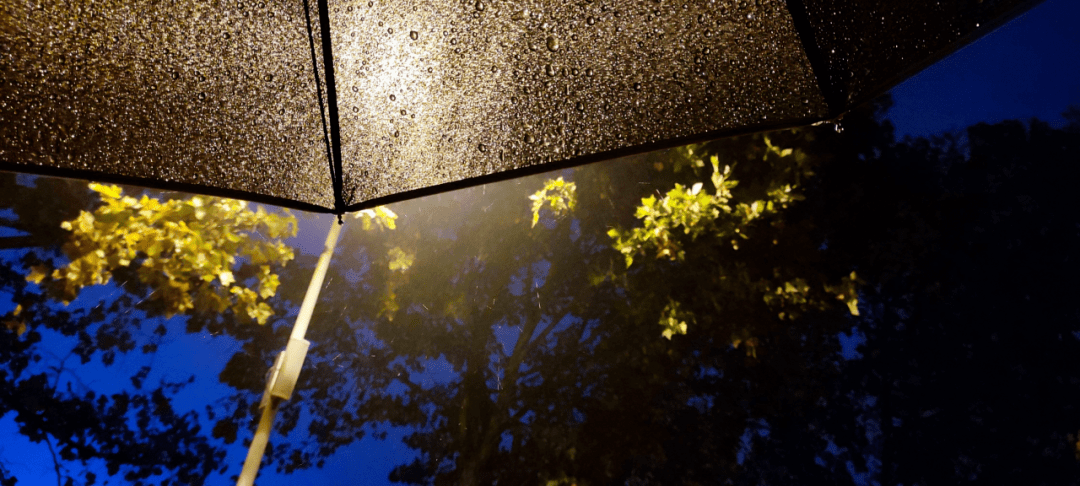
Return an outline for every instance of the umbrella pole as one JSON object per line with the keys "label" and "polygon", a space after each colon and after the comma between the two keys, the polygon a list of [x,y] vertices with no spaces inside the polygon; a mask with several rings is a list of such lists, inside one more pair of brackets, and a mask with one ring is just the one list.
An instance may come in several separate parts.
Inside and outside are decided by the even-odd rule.
{"label": "umbrella pole", "polygon": [[270,435],[274,418],[281,402],[290,398],[295,385],[310,343],[304,339],[314,308],[343,224],[333,221],[327,237],[323,253],[321,254],[286,347],[278,356],[273,367],[269,370],[267,383],[260,405],[262,411],[259,424],[251,443],[245,462],[237,483],[238,486],[252,486],[259,469]]}

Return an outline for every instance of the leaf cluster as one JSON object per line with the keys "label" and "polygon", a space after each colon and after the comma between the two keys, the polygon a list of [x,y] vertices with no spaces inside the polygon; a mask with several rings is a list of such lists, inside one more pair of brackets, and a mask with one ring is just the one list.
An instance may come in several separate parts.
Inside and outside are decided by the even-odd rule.
{"label": "leaf cluster", "polygon": [[60,225],[71,234],[62,249],[70,262],[64,267],[50,270],[43,264],[33,266],[27,278],[31,282],[42,283],[50,293],[66,303],[72,301],[83,287],[108,283],[119,269],[133,271],[140,283],[152,289],[147,299],[149,306],[167,317],[193,310],[220,313],[228,309],[262,325],[274,314],[265,300],[275,295],[280,282],[273,269],[293,259],[293,250],[282,240],[296,234],[296,220],[289,214],[268,213],[260,207],[255,211],[248,210],[245,202],[221,198],[195,196],[186,200],[175,199],[163,201],[145,195],[139,198],[123,195],[121,187],[91,184],[90,189],[100,195],[102,204],[93,211],[83,211],[74,219]]}

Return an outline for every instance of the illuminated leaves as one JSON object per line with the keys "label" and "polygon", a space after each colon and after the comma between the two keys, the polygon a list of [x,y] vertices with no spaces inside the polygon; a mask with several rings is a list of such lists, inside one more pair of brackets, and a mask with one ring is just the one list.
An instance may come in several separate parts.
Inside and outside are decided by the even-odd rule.
{"label": "illuminated leaves", "polygon": [[368,231],[374,228],[385,229],[391,230],[396,229],[396,224],[397,214],[384,206],[380,206],[375,208],[362,210],[353,214],[354,219],[361,219],[363,230]]}
{"label": "illuminated leaves", "polygon": [[24,321],[20,316],[22,309],[22,305],[17,305],[15,309],[4,319],[2,323],[7,330],[15,333],[20,336],[28,329]]}
{"label": "illuminated leaves", "polygon": [[673,300],[669,300],[669,304],[663,309],[659,323],[663,328],[661,335],[665,338],[670,340],[675,335],[685,335],[688,330],[689,324],[694,322],[694,316],[692,312],[684,310],[679,302]]}
{"label": "illuminated leaves", "polygon": [[[42,285],[63,301],[70,302],[84,286],[108,283],[119,268],[135,265],[139,281],[153,289],[147,299],[160,307],[162,313],[169,316],[194,309],[207,312],[222,312],[229,309],[262,325],[273,315],[265,300],[273,297],[280,282],[272,269],[294,259],[293,250],[281,240],[296,234],[296,220],[292,215],[267,213],[261,207],[254,211],[247,209],[245,202],[221,198],[195,196],[189,199],[163,201],[145,196],[138,198],[123,195],[120,187],[90,183],[90,189],[100,194],[102,205],[93,212],[82,211],[76,219],[61,224],[72,235],[62,248],[71,263],[48,274],[43,266],[33,266],[26,280]],[[258,269],[253,277],[240,278],[234,273],[246,263]],[[385,215],[375,214],[377,218],[385,224]]]}
{"label": "illuminated leaves", "polygon": [[545,206],[557,217],[567,214],[575,208],[577,203],[576,185],[572,182],[566,182],[560,177],[553,180],[549,179],[545,183],[543,188],[528,197],[532,202],[531,210],[532,214],[532,228],[539,222],[540,212]]}
{"label": "illuminated leaves", "polygon": [[[721,250],[739,250],[741,245],[755,244],[764,247],[775,247],[783,237],[784,211],[794,203],[803,199],[801,188],[812,175],[810,157],[801,150],[774,145],[768,136],[760,136],[761,143],[746,153],[754,154],[749,162],[765,176],[750,181],[750,187],[742,189],[730,164],[722,166],[717,155],[708,156],[692,146],[676,149],[668,161],[675,172],[685,169],[694,174],[701,174],[711,164],[712,170],[708,181],[692,181],[685,185],[677,183],[666,194],[644,197],[633,215],[639,224],[631,229],[614,228],[607,231],[615,249],[623,255],[627,269],[632,268],[637,256],[651,256],[656,259],[683,262],[714,261]],[[779,319],[792,319],[809,310],[829,309],[836,300],[842,301],[853,315],[858,315],[857,280],[854,273],[833,285],[819,275],[791,273],[792,269],[775,268],[763,278],[760,270],[755,274],[729,252],[728,262],[708,264],[716,267],[715,290],[731,291],[733,295],[757,294]],[[678,303],[671,301],[660,314],[664,338],[686,333],[694,315],[680,308]],[[736,342],[747,346],[748,355],[756,356],[756,341],[744,335]],[[607,280],[597,275],[594,284]]]}
{"label": "illuminated leaves", "polygon": [[389,269],[392,271],[397,271],[404,272],[414,264],[415,254],[406,252],[399,247],[394,247],[388,251],[389,261]]}

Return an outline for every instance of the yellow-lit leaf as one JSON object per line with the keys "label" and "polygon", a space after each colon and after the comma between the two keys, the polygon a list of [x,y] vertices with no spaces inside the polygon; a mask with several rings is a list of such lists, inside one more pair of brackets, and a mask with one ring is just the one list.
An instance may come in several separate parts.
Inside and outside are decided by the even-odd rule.
{"label": "yellow-lit leaf", "polygon": [[23,321],[14,319],[10,319],[3,322],[4,326],[10,331],[15,333],[20,336],[27,331],[27,327]]}
{"label": "yellow-lit leaf", "polygon": [[40,284],[45,277],[49,274],[48,269],[45,265],[32,265],[30,271],[25,280],[36,284]]}
{"label": "yellow-lit leaf", "polygon": [[235,282],[235,279],[231,271],[226,271],[218,274],[218,277],[221,282],[223,286],[228,286]]}

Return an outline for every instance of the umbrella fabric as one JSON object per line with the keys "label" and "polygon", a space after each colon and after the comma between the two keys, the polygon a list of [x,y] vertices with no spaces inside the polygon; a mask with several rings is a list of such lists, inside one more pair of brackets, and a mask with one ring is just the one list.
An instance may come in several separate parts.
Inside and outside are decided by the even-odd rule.
{"label": "umbrella fabric", "polygon": [[692,1],[583,0],[579,2],[323,0],[308,6],[301,0],[244,1],[16,0],[0,6],[0,169],[116,181],[241,198],[312,210],[341,212],[455,187],[741,132],[799,125],[833,118],[1037,2],[1025,0],[882,1],[788,0]]}

